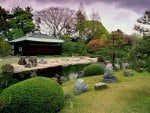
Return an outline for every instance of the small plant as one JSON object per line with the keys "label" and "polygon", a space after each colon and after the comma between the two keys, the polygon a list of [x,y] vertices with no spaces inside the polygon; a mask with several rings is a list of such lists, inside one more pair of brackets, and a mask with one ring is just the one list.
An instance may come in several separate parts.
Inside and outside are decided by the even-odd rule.
{"label": "small plant", "polygon": [[57,112],[63,107],[64,103],[64,94],[61,87],[54,81],[48,78],[42,77],[35,77],[18,83],[7,88],[2,91],[0,97],[0,113],[55,113]]}
{"label": "small plant", "polygon": [[104,74],[104,68],[99,64],[91,64],[87,66],[83,69],[83,70],[85,74],[85,76],[97,75],[101,75]]}

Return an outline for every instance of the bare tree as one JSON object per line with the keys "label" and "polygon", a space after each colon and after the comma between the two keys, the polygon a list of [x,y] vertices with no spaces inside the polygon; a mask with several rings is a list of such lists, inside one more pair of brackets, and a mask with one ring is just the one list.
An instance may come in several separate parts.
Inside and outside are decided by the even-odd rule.
{"label": "bare tree", "polygon": [[96,12],[95,13],[93,9],[91,16],[91,19],[94,21],[101,21],[101,19],[100,15],[98,11]]}
{"label": "bare tree", "polygon": [[51,34],[55,36],[56,36],[63,33],[68,33],[69,30],[71,33],[71,29],[73,29],[75,21],[75,11],[73,10],[71,10],[67,8],[54,7],[50,7],[50,8],[39,11],[35,13],[35,23],[39,25],[41,25],[46,29],[44,30],[48,29],[50,33],[48,34]]}

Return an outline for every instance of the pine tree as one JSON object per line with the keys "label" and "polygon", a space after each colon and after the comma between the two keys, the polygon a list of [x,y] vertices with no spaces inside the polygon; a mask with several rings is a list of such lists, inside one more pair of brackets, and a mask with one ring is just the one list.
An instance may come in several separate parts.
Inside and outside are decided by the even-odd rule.
{"label": "pine tree", "polygon": [[77,20],[75,27],[76,31],[78,31],[80,36],[82,37],[83,33],[85,29],[85,27],[84,23],[86,19],[86,15],[84,11],[84,9],[82,3],[80,3],[80,5],[79,9],[76,14],[76,22]]}
{"label": "pine tree", "polygon": [[19,8],[21,7],[17,7],[12,10],[12,14],[10,16],[9,21],[8,25],[9,23],[9,32],[7,34],[8,39],[11,40],[21,37],[33,31],[35,26],[33,22],[32,16],[33,17],[31,10],[32,12],[32,8],[28,7],[24,8],[26,9]]}
{"label": "pine tree", "polygon": [[8,22],[7,21],[8,17],[8,13],[5,9],[0,6],[0,34],[6,34],[6,33],[8,30]]}
{"label": "pine tree", "polygon": [[134,29],[139,32],[140,32],[140,34],[144,35],[142,36],[149,35],[150,35],[150,29],[145,27],[145,26],[142,25],[147,25],[149,26],[150,24],[150,10],[147,10],[147,12],[146,10],[143,16],[144,17],[139,18],[137,21],[137,23],[142,24],[140,25],[135,25]]}

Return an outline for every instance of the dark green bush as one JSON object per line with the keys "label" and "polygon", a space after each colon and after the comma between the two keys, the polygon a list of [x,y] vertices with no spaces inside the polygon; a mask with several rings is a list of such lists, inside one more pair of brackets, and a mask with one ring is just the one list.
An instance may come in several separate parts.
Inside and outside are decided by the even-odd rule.
{"label": "dark green bush", "polygon": [[0,41],[0,56],[5,56],[9,55],[10,48],[8,42],[2,41]]}
{"label": "dark green bush", "polygon": [[65,36],[63,36],[59,37],[65,41],[63,45],[62,44],[63,55],[67,56],[76,55],[86,55],[88,53],[88,49],[86,45],[83,40],[78,40],[74,42],[73,42],[71,37]]}
{"label": "dark green bush", "polygon": [[61,87],[54,81],[48,78],[42,77],[35,77],[18,83],[7,88],[3,90],[0,96],[0,113],[54,113],[58,112],[63,106],[64,104],[64,94]]}
{"label": "dark green bush", "polygon": [[99,64],[91,64],[87,66],[86,66],[83,70],[85,74],[85,76],[96,75],[100,75],[104,74],[104,68]]}

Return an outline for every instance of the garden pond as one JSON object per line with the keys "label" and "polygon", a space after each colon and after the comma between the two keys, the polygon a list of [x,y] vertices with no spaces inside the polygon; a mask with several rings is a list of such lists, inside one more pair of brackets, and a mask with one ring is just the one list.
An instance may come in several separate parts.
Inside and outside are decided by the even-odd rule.
{"label": "garden pond", "polygon": [[[77,79],[77,78],[82,76],[84,75],[83,70],[84,67],[88,65],[89,64],[82,64],[78,65],[74,65],[62,66],[52,67],[48,68],[35,71],[35,76],[42,76],[51,78],[57,76],[55,75],[59,75],[61,78],[62,82],[69,81],[67,80]],[[20,81],[30,78],[31,78],[31,71],[27,71],[29,72],[18,73],[14,74],[12,79],[10,75],[9,77],[8,75],[4,77],[1,77],[0,79],[1,85],[5,83],[2,82],[7,81],[6,84],[12,84],[17,82]]]}

